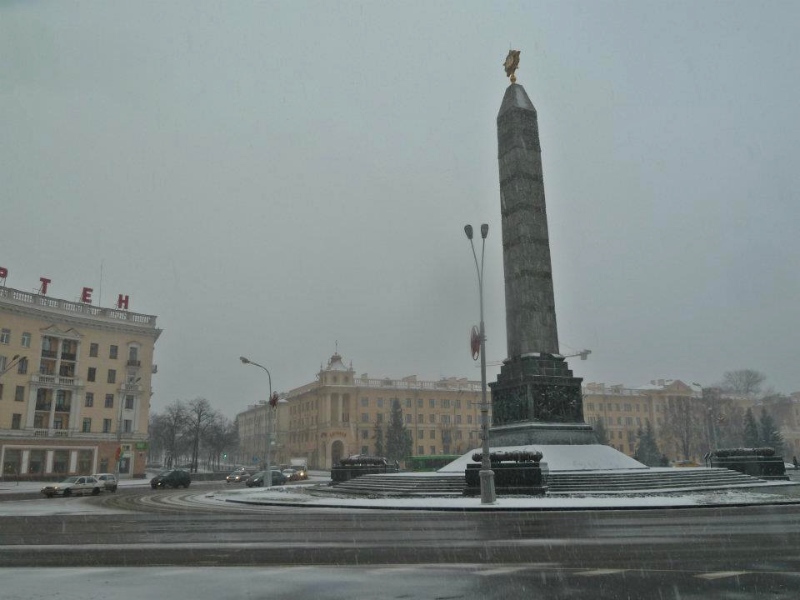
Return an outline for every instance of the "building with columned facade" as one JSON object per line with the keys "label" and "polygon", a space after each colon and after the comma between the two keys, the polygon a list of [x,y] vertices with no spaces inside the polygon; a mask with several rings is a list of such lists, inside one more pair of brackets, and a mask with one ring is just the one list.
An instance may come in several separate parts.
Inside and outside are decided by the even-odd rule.
{"label": "building with columned facade", "polygon": [[74,302],[0,286],[0,464],[3,477],[36,478],[98,472],[115,472],[118,461],[120,477],[144,476],[145,469],[152,375],[157,371],[153,361],[154,344],[162,331],[156,327],[156,317],[132,312],[121,308],[102,308],[86,302]]}
{"label": "building with columned facade", "polygon": [[[460,454],[479,447],[481,383],[465,379],[445,378],[435,381],[423,381],[411,376],[395,379],[387,377],[371,378],[366,373],[357,375],[352,366],[345,365],[340,355],[336,352],[317,374],[314,381],[287,392],[276,409],[273,454],[275,464],[285,464],[293,457],[305,457],[311,468],[328,469],[343,457],[358,454],[379,454],[381,430],[385,448],[386,432],[394,400],[398,400],[402,411],[404,425],[412,438],[412,456]],[[252,406],[237,416],[241,445],[247,458],[262,456],[265,448],[266,404]]]}

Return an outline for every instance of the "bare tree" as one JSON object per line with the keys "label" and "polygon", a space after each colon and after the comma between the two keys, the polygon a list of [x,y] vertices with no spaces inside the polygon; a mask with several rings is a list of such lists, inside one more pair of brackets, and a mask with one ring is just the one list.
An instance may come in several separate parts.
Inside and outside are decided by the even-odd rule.
{"label": "bare tree", "polygon": [[726,391],[735,394],[750,397],[757,395],[760,391],[762,385],[766,379],[765,375],[757,370],[749,369],[740,369],[725,372],[723,376],[722,388]]}
{"label": "bare tree", "polygon": [[155,413],[151,414],[149,437],[153,455],[161,455],[166,466],[172,467],[174,462],[186,449],[186,443],[185,430],[188,418],[187,407],[182,401],[177,400],[166,407],[163,413]]}
{"label": "bare tree", "polygon": [[218,470],[220,466],[220,460],[223,453],[232,454],[238,450],[239,444],[238,428],[235,422],[217,413],[216,418],[212,421],[207,429],[202,441],[209,463]]}
{"label": "bare tree", "polygon": [[705,408],[702,402],[699,402],[692,398],[682,397],[678,397],[669,399],[666,409],[662,431],[662,435],[670,446],[675,448],[676,454],[686,460],[700,453],[701,442],[704,437],[703,431],[705,422]]}
{"label": "bare tree", "polygon": [[192,450],[191,471],[196,473],[198,469],[198,461],[200,445],[201,440],[207,430],[216,418],[217,413],[212,409],[210,403],[205,398],[196,398],[188,403],[188,427],[187,431],[192,443]]}

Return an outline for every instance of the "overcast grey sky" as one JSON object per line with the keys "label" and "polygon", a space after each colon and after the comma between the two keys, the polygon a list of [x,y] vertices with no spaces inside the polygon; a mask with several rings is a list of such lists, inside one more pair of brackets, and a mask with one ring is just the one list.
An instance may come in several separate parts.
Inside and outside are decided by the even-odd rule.
{"label": "overcast grey sky", "polygon": [[0,175],[2,198],[0,264],[10,270],[7,286],[33,291],[42,275],[52,279],[50,295],[76,300],[83,286],[94,287],[96,300],[109,307],[119,293],[130,294],[132,311],[156,315],[164,332],[156,346],[153,408],[202,395],[229,416],[266,396],[265,373],[239,364],[240,354],[268,366],[278,391],[308,383],[338,345],[345,361],[371,376],[480,377],[467,345],[470,327],[478,321],[477,279],[463,224],[490,224],[486,253],[486,319],[489,361],[505,359],[505,327],[495,120],[507,82],[501,65],[510,47],[522,50],[519,80],[538,109],[561,351],[593,350],[588,361],[570,360],[577,377],[635,386],[663,376],[710,385],[734,368],[758,368],[779,392],[800,391],[797,358],[800,236],[796,235],[800,176],[800,79],[797,34],[798,2],[175,2],[0,2]]}

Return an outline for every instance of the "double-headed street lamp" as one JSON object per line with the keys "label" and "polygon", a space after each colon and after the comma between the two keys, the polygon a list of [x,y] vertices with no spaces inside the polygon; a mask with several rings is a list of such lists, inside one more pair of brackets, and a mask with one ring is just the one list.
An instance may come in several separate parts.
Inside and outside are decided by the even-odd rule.
{"label": "double-headed street lamp", "polygon": [[268,402],[266,406],[267,413],[266,430],[265,475],[264,480],[264,484],[267,488],[272,486],[272,476],[271,459],[272,429],[273,413],[277,405],[277,397],[273,396],[271,379],[271,375],[269,370],[261,364],[254,362],[241,355],[240,360],[243,364],[249,364],[263,369],[268,374],[269,388],[269,393]]}
{"label": "double-headed street lamp", "polygon": [[465,225],[464,230],[470,242],[477,271],[480,303],[480,327],[479,331],[480,345],[482,399],[480,407],[481,417],[482,456],[480,474],[481,504],[493,504],[496,500],[494,473],[491,469],[489,439],[489,427],[486,373],[485,342],[485,332],[483,310],[483,273],[485,242],[488,232],[488,224],[481,224],[482,247],[481,260],[479,265],[473,242],[473,229],[471,225]]}

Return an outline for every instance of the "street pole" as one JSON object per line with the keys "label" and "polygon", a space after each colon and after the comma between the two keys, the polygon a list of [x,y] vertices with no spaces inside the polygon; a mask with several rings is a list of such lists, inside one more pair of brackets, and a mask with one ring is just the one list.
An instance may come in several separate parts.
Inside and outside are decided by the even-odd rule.
{"label": "street pole", "polygon": [[473,230],[471,225],[466,225],[464,229],[471,246],[477,272],[480,304],[480,332],[481,384],[482,399],[480,408],[481,416],[482,457],[480,473],[481,504],[494,504],[496,500],[494,473],[491,469],[489,438],[489,419],[488,414],[489,406],[487,396],[485,345],[486,338],[485,333],[483,299],[483,275],[485,240],[488,234],[488,224],[481,224],[482,247],[481,260],[479,265],[473,242]]}
{"label": "street pole", "polygon": [[260,368],[266,372],[268,376],[269,386],[269,393],[268,400],[265,406],[267,412],[266,417],[266,434],[265,439],[266,443],[265,460],[265,472],[264,483],[265,487],[272,487],[272,481],[271,466],[272,422],[273,412],[275,409],[270,402],[272,399],[272,387],[270,371],[262,365],[250,360],[245,357],[241,356],[240,361],[244,364],[250,364]]}
{"label": "street pole", "polygon": [[[122,385],[122,391],[120,395],[119,402],[117,433],[117,449],[115,452],[116,463],[114,475],[118,483],[119,482],[120,476],[120,466],[122,458],[122,450],[121,445],[122,437],[123,409],[127,391],[136,391],[135,387],[141,379],[140,377],[131,382],[127,382]],[[116,453],[120,453],[117,458]]]}

